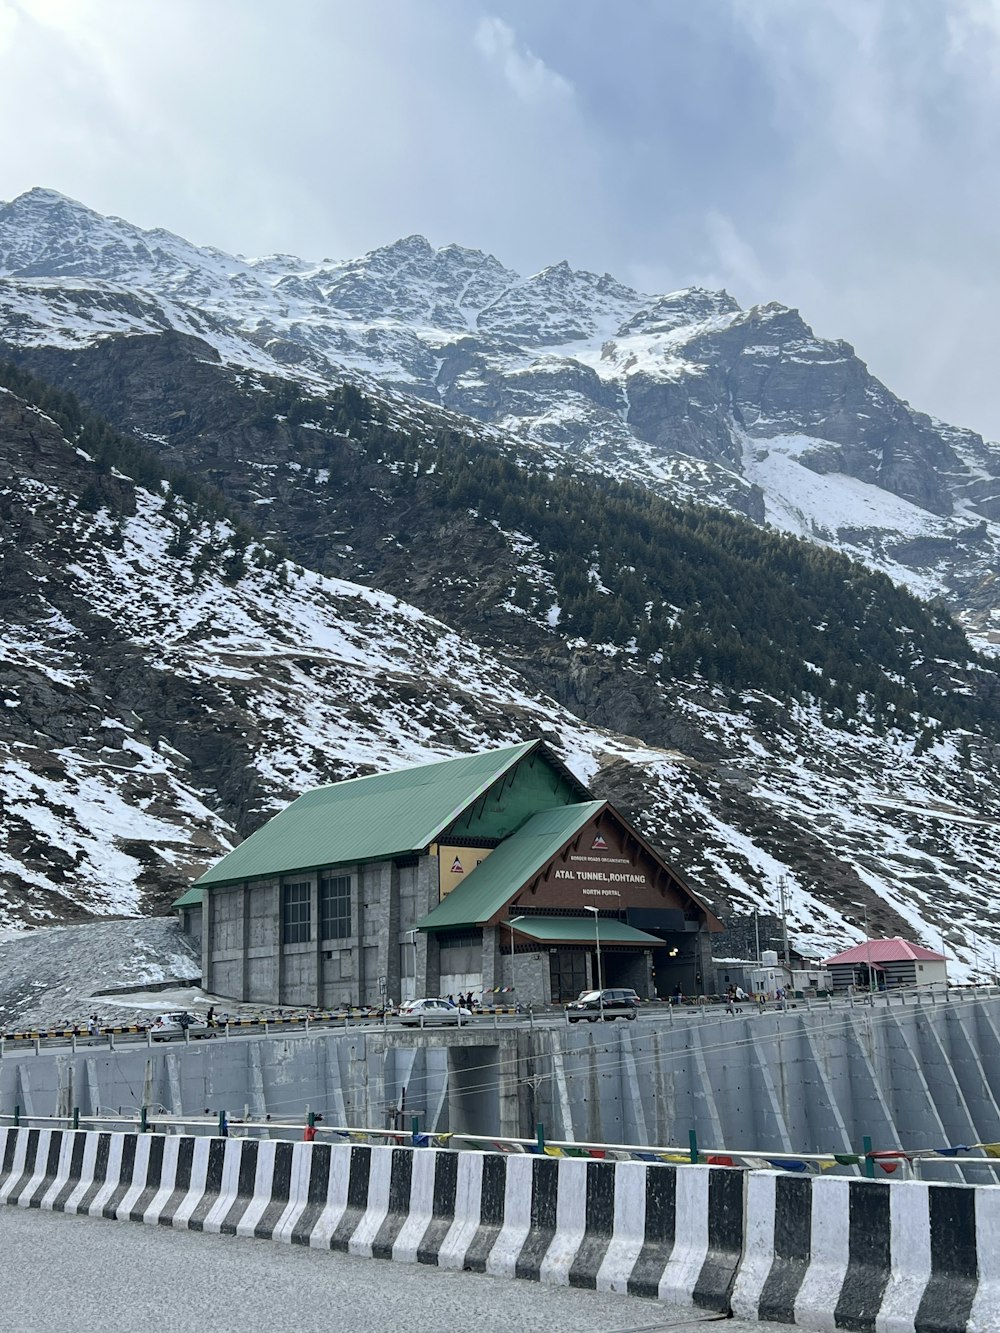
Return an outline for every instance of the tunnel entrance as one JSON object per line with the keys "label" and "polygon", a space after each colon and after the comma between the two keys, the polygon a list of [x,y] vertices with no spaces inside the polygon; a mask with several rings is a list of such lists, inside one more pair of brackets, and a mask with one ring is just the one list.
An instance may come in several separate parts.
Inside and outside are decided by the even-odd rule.
{"label": "tunnel entrance", "polygon": [[493,1136],[500,1134],[500,1055],[498,1045],[455,1047],[448,1048],[448,1129],[454,1133]]}

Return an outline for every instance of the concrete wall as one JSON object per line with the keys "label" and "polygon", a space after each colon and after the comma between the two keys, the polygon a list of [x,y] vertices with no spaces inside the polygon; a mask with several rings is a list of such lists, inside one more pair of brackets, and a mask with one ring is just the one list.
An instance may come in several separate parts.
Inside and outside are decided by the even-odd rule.
{"label": "concrete wall", "polygon": [[[418,1115],[427,1130],[446,1131],[456,1105],[467,1132],[531,1135],[540,1120],[550,1138],[684,1146],[692,1128],[703,1147],[786,1152],[856,1152],[867,1134],[878,1148],[918,1148],[1000,1141],[1000,997],[917,1008],[811,1008],[727,1018],[687,1015],[674,1021],[494,1028],[487,1023],[449,1032],[384,1029],[375,1024],[332,1035],[217,1040],[165,1047],[121,1046],[114,1052],[98,1047],[70,1054],[7,1052],[0,1062],[0,1108],[42,1114],[145,1104],[183,1113],[223,1110],[301,1116],[309,1106],[334,1123],[381,1128],[397,1112]],[[941,1162],[939,1178],[952,1179],[954,1169]]]}
{"label": "concrete wall", "polygon": [[[309,882],[311,889],[311,928],[309,941],[290,945],[281,943],[281,881],[275,877],[206,891],[203,913],[203,986],[216,994],[274,1005],[333,1007],[341,1004],[378,1005],[383,994],[397,1001],[402,997],[403,950],[412,951],[407,966],[413,971],[413,927],[437,902],[437,857],[422,857],[413,864],[397,866],[391,861],[337,869],[335,873],[351,877],[351,935],[337,940],[321,940],[319,881],[322,875],[302,873],[287,877],[288,882]],[[417,944],[415,994],[439,994],[439,973],[436,952]]]}

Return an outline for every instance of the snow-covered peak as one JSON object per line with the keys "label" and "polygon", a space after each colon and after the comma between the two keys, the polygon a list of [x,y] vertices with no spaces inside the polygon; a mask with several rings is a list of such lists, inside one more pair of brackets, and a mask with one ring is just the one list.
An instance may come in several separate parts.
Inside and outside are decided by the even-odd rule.
{"label": "snow-covered peak", "polygon": [[473,328],[476,314],[517,280],[519,275],[503,267],[493,256],[454,245],[435,250],[423,236],[412,236],[353,259],[318,270],[309,277],[313,289],[330,308],[372,321],[394,319],[446,331]]}
{"label": "snow-covered peak", "polygon": [[518,341],[530,346],[555,345],[609,336],[640,307],[650,299],[619,283],[609,274],[597,275],[585,270],[573,270],[566,260],[544,269],[505,291],[479,317],[478,326],[481,331]]}
{"label": "snow-covered peak", "polygon": [[659,297],[631,317],[620,329],[620,334],[645,333],[649,334],[669,332],[679,328],[721,320],[742,313],[739,304],[724,290],[714,291],[699,287],[691,287]]}
{"label": "snow-covered peak", "polygon": [[246,263],[214,249],[195,246],[161,227],[146,231],[118,218],[104,216],[52,190],[36,188],[0,206],[0,276],[28,278],[87,277],[123,285],[172,287],[196,274],[206,282],[246,268]]}

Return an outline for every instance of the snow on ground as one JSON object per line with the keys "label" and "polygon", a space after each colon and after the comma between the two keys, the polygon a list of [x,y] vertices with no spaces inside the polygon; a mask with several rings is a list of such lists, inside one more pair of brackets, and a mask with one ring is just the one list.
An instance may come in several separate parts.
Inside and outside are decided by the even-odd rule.
{"label": "snow on ground", "polygon": [[[42,928],[0,941],[0,1023],[6,1030],[84,1021],[95,1008],[94,994],[111,989],[178,978],[182,980],[201,977],[200,956],[193,942],[181,932],[178,920],[170,918],[143,918],[131,920]],[[128,1021],[135,1008],[128,997],[108,997],[100,1016],[108,1022]]]}

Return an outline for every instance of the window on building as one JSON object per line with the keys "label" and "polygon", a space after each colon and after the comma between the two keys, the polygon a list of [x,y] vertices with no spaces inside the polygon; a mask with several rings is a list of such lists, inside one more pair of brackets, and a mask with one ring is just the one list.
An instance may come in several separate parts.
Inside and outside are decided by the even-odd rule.
{"label": "window on building", "polygon": [[310,942],[311,934],[311,884],[306,881],[286,884],[282,885],[282,943],[287,944]]}
{"label": "window on building", "polygon": [[338,877],[325,877],[320,880],[320,922],[322,939],[342,939],[351,936],[351,876]]}

